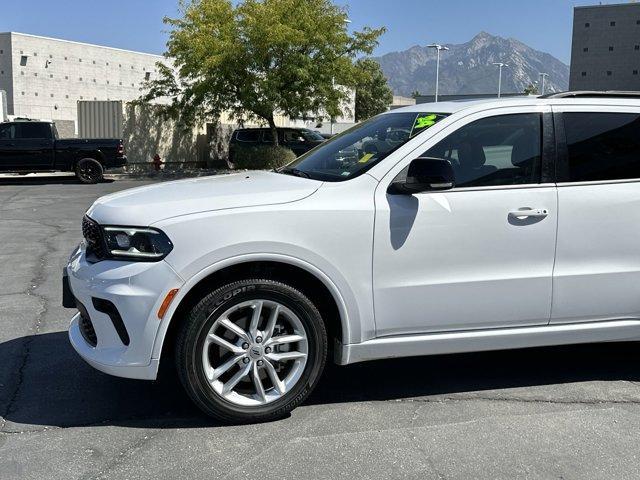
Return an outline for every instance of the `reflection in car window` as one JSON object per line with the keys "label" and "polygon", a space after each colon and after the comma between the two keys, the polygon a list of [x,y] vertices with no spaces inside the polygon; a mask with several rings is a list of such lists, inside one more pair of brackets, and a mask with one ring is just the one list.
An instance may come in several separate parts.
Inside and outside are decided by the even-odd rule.
{"label": "reflection in car window", "polygon": [[420,133],[426,130],[445,118],[448,114],[426,112],[422,113],[410,112],[402,112],[379,115],[346,131],[300,157],[280,172],[301,174],[310,178],[327,181],[343,181],[360,175],[385,158],[398,148]]}

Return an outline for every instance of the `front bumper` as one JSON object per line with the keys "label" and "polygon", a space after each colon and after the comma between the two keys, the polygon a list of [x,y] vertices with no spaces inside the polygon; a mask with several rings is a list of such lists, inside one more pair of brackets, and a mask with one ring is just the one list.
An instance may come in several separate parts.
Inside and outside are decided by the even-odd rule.
{"label": "front bumper", "polygon": [[[184,282],[165,261],[152,263],[105,260],[97,263],[88,263],[85,250],[82,244],[72,255],[66,269],[69,288],[84,316],[88,318],[95,337],[88,337],[81,327],[81,313],[76,314],[71,321],[69,336],[72,346],[85,361],[100,371],[122,377],[144,379],[155,379],[160,358],[151,358],[156,337],[161,321],[157,316],[158,309],[167,293],[174,288],[180,288]],[[100,306],[105,301],[113,305],[117,311],[119,322],[114,322],[114,315]],[[122,326],[126,329],[126,337],[122,333]]]}

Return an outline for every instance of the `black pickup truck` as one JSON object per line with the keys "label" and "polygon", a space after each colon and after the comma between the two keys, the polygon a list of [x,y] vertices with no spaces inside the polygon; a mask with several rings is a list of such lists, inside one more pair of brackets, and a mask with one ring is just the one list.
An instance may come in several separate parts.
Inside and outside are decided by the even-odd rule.
{"label": "black pickup truck", "polygon": [[62,171],[75,173],[81,183],[96,183],[102,180],[104,170],[124,166],[127,162],[123,142],[119,139],[59,139],[55,124],[51,122],[24,120],[0,123],[0,173],[9,172],[24,173]]}

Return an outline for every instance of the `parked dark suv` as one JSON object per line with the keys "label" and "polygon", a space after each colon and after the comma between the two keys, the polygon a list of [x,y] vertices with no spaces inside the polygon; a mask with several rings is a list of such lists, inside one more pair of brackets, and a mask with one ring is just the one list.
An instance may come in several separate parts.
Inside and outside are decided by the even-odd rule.
{"label": "parked dark suv", "polygon": [[[278,143],[282,146],[291,149],[298,157],[327,140],[319,133],[310,129],[298,128],[278,128]],[[229,159],[232,163],[236,148],[264,146],[273,145],[272,131],[268,128],[248,128],[246,129],[238,129],[234,131],[231,137],[229,148]]]}

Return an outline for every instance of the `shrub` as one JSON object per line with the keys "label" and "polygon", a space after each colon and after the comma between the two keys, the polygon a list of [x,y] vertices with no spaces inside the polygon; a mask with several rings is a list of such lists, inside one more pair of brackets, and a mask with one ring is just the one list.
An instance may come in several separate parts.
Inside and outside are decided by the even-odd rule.
{"label": "shrub", "polygon": [[279,146],[262,146],[258,147],[243,147],[237,148],[234,152],[233,161],[235,168],[240,169],[256,170],[263,169],[272,169],[281,167],[290,163],[297,158],[294,152],[287,148]]}

